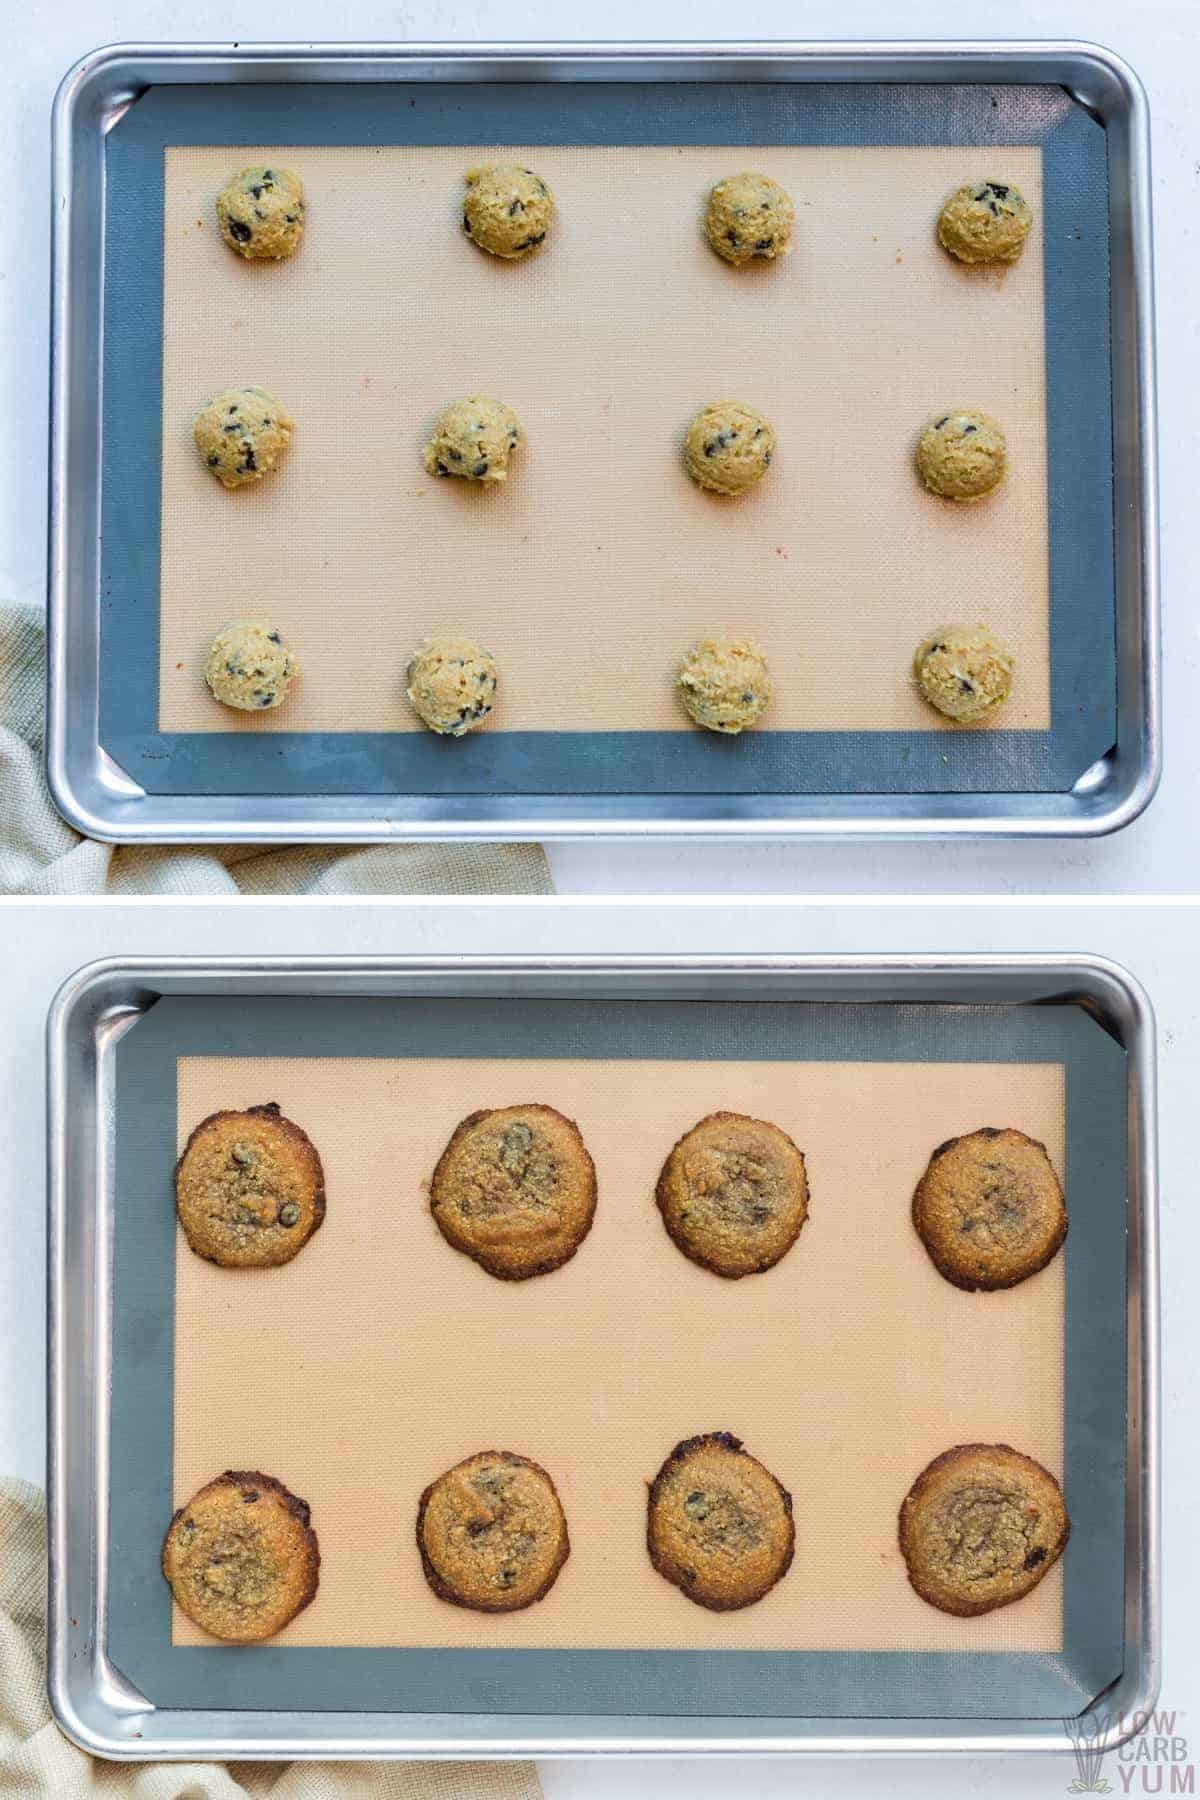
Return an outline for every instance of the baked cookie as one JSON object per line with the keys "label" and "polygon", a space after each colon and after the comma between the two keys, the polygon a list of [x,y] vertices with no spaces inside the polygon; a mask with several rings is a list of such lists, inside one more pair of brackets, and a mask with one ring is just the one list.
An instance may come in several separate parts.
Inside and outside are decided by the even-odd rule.
{"label": "baked cookie", "polygon": [[912,670],[923,699],[945,716],[961,724],[975,724],[1006,700],[1011,690],[1015,661],[1011,651],[986,625],[945,625],[926,637],[916,649]]}
{"label": "baked cookie", "polygon": [[791,197],[775,180],[760,174],[745,172],[722,179],[711,189],[705,219],[705,235],[712,249],[725,261],[737,266],[755,259],[772,259],[789,251],[795,213]]}
{"label": "baked cookie", "polygon": [[684,1255],[720,1276],[733,1279],[773,1267],[796,1242],[808,1214],[808,1191],[804,1157],[790,1138],[776,1125],[738,1114],[719,1112],[700,1120],[673,1148],[658,1179],[655,1197],[668,1233]]}
{"label": "baked cookie", "polygon": [[238,621],[225,626],[213,639],[204,668],[205,680],[214,697],[223,704],[238,710],[255,711],[276,708],[286,699],[296,666],[277,629],[266,621]]}
{"label": "baked cookie", "polygon": [[264,388],[242,388],[219,393],[198,412],[193,425],[194,442],[205,465],[224,487],[231,489],[257,482],[277,466],[288,445],[295,421]]}
{"label": "baked cookie", "polygon": [[268,1267],[290,1262],[318,1228],[326,1215],[322,1164],[315,1148],[301,1128],[282,1115],[276,1102],[240,1111],[222,1111],[207,1117],[193,1130],[175,1169],[177,1214],[192,1251],[223,1267]]}
{"label": "baked cookie", "polygon": [[428,473],[439,477],[456,476],[482,485],[493,485],[507,481],[509,456],[523,441],[521,426],[514,411],[504,403],[483,397],[473,397],[451,403],[438,418],[432,438],[424,452],[424,465]]}
{"label": "baked cookie", "polygon": [[1070,1527],[1059,1484],[1040,1464],[1006,1445],[973,1444],[954,1447],[935,1458],[918,1477],[899,1510],[899,1544],[912,1586],[923,1599],[945,1612],[968,1618],[1017,1601],[1034,1588],[1058,1559],[1067,1543]]}
{"label": "baked cookie", "polygon": [[765,657],[752,639],[723,638],[704,639],[693,646],[683,657],[675,680],[681,702],[693,721],[704,728],[725,735],[736,735],[754,726],[772,699],[773,687]]}
{"label": "baked cookie", "polygon": [[472,242],[490,254],[508,260],[522,259],[539,249],[549,232],[553,214],[553,198],[545,182],[530,169],[515,165],[471,167],[465,175],[466,191],[463,207],[463,229]]}
{"label": "baked cookie", "polygon": [[430,1188],[432,1216],[447,1241],[501,1280],[521,1280],[557,1269],[574,1255],[591,1227],[597,1200],[594,1165],[575,1123],[547,1105],[525,1104],[474,1113],[459,1124],[436,1165]]}
{"label": "baked cookie", "polygon": [[459,1606],[486,1612],[512,1612],[541,1601],[553,1585],[570,1552],[566,1520],[552,1479],[535,1461],[506,1451],[483,1451],[461,1461],[424,1490],[419,1505],[415,1532],[426,1579],[437,1596]]}
{"label": "baked cookie", "polygon": [[923,429],[916,448],[916,464],[924,485],[933,493],[959,503],[973,503],[993,491],[1003,479],[1007,468],[1007,451],[1004,431],[994,419],[979,411],[950,411],[933,417]]}
{"label": "baked cookie", "polygon": [[728,497],[739,495],[763,478],[771,464],[776,442],[772,427],[761,414],[736,402],[724,401],[705,406],[695,415],[687,429],[684,446],[684,464],[688,474],[701,488]]}
{"label": "baked cookie", "polygon": [[310,1525],[310,1507],[275,1479],[255,1471],[227,1471],[201,1489],[173,1516],[161,1550],[161,1570],[183,1612],[212,1636],[231,1642],[256,1642],[272,1637],[312,1601],[318,1588],[320,1559],[317,1537]]}
{"label": "baked cookie", "polygon": [[1068,1220],[1061,1187],[1044,1146],[1017,1130],[986,1127],[947,1142],[935,1150],[913,1196],[913,1224],[939,1272],[955,1286],[971,1291],[1010,1288],[1044,1268],[1059,1250],[1067,1234]]}
{"label": "baked cookie", "polygon": [[292,171],[276,167],[252,166],[233,175],[216,198],[216,211],[221,234],[228,246],[244,258],[281,260],[291,257],[301,244],[304,228],[305,202],[302,182]]}
{"label": "baked cookie", "polygon": [[647,1545],[653,1567],[697,1604],[716,1611],[736,1610],[758,1601],[786,1574],[795,1552],[791,1496],[765,1467],[743,1450],[741,1440],[724,1431],[689,1438],[675,1446],[649,1487]]}
{"label": "baked cookie", "polygon": [[938,220],[937,235],[942,246],[957,259],[968,264],[1015,262],[1021,254],[1032,224],[1032,211],[1020,191],[1013,184],[984,181],[960,187],[945,203]]}
{"label": "baked cookie", "polygon": [[423,723],[436,734],[459,737],[477,728],[491,711],[497,689],[497,667],[491,653],[469,638],[445,638],[426,642],[411,657],[406,670],[406,696]]}

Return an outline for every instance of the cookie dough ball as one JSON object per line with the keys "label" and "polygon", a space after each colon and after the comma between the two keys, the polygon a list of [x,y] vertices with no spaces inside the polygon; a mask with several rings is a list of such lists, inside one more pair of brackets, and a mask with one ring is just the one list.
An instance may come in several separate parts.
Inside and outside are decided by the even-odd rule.
{"label": "cookie dough ball", "polygon": [[773,687],[765,658],[755,642],[745,639],[721,638],[704,640],[696,644],[683,658],[677,678],[678,693],[688,714],[700,726],[721,734],[736,735],[754,725],[771,701]]}
{"label": "cookie dough ball", "polygon": [[946,202],[939,217],[937,230],[940,243],[951,254],[964,263],[1013,263],[1020,256],[1032,224],[1032,212],[1020,191],[1010,184],[985,181],[959,188]]}
{"label": "cookie dough ball", "polygon": [[275,1479],[256,1471],[227,1471],[200,1490],[172,1518],[161,1551],[161,1569],[181,1610],[210,1635],[229,1642],[260,1642],[276,1634],[313,1600],[318,1587],[320,1562],[318,1540],[310,1525],[310,1507]]}
{"label": "cookie dough ball", "polygon": [[775,448],[775,435],[771,426],[762,415],[737,403],[726,401],[706,406],[691,421],[685,438],[684,461],[687,472],[700,487],[725,496],[737,496],[759,481],[769,468]]}
{"label": "cookie dough ball", "polygon": [[274,468],[286,450],[295,421],[267,390],[260,388],[226,390],[207,403],[196,416],[193,429],[196,448],[207,467],[224,487],[232,489],[258,481]]}
{"label": "cookie dough ball", "polygon": [[670,1453],[651,1484],[648,1497],[647,1548],[655,1570],[697,1604],[715,1611],[737,1610],[760,1600],[785,1575],[792,1561],[795,1537],[791,1496],[771,1472],[744,1450],[740,1440],[725,1431],[685,1439]]}
{"label": "cookie dough ball", "polygon": [[977,410],[943,413],[928,422],[919,439],[916,454],[917,468],[926,487],[936,495],[963,503],[972,503],[994,490],[1005,476],[1007,463],[1005,434],[998,422]]}
{"label": "cookie dough ball", "polygon": [[948,1282],[969,1292],[1012,1288],[1049,1265],[1067,1237],[1068,1218],[1062,1189],[1045,1147],[1016,1129],[985,1127],[945,1143],[935,1150],[913,1197],[913,1224],[937,1270]]}
{"label": "cookie dough ball", "polygon": [[463,228],[469,238],[484,251],[504,259],[518,260],[536,251],[547,237],[553,214],[553,198],[545,182],[531,170],[516,165],[477,166],[466,172],[466,191],[463,207]]}
{"label": "cookie dough ball", "polygon": [[777,182],[761,174],[744,172],[726,178],[716,184],[710,193],[705,222],[705,234],[712,249],[726,262],[739,266],[756,258],[770,260],[789,251],[795,213],[791,197]]}
{"label": "cookie dough ball", "polygon": [[447,638],[428,642],[415,653],[408,665],[406,675],[408,699],[423,722],[435,733],[459,737],[478,727],[492,710],[497,686],[497,666],[491,654],[472,640]]}
{"label": "cookie dough ball", "polygon": [[436,1595],[453,1604],[487,1613],[521,1610],[543,1599],[555,1582],[570,1552],[566,1518],[550,1475],[532,1459],[507,1451],[485,1451],[464,1459],[425,1489],[419,1502],[416,1535],[425,1577]]}
{"label": "cookie dough ball", "polygon": [[685,1256],[723,1278],[736,1279],[772,1268],[793,1247],[808,1216],[808,1190],[804,1157],[789,1136],[772,1123],[722,1111],[702,1119],[676,1143],[659,1176],[655,1197],[668,1233]]}
{"label": "cookie dough ball", "polygon": [[597,1196],[594,1164],[575,1123],[545,1104],[532,1103],[473,1113],[458,1125],[436,1166],[430,1188],[431,1214],[450,1246],[470,1257],[497,1279],[516,1281],[550,1273],[572,1258],[591,1229]]}
{"label": "cookie dough ball", "polygon": [[945,1612],[962,1617],[976,1616],[1017,1601],[1038,1585],[1063,1552],[1071,1530],[1058,1481],[1039,1463],[1006,1445],[959,1445],[941,1454],[922,1471],[900,1507],[899,1542],[911,1584],[922,1599]]}
{"label": "cookie dough ball", "polygon": [[296,666],[278,631],[266,621],[241,621],[228,624],[214,638],[204,667],[204,678],[214,697],[224,705],[240,710],[255,711],[276,708],[286,699]]}
{"label": "cookie dough ball", "polygon": [[224,241],[246,260],[282,260],[293,256],[303,238],[305,205],[302,182],[291,170],[254,165],[232,176],[216,198],[216,213]]}
{"label": "cookie dough ball", "polygon": [[306,1133],[273,1102],[239,1111],[224,1111],[209,1116],[193,1130],[175,1168],[176,1214],[192,1251],[224,1268],[275,1267],[293,1259],[323,1222],[327,1205],[320,1156]]}
{"label": "cookie dough ball", "polygon": [[923,698],[939,712],[961,724],[974,724],[1004,702],[1010,692],[1014,667],[1014,656],[987,626],[981,625],[949,625],[932,634],[920,643],[914,658],[914,675]]}
{"label": "cookie dough ball", "polygon": [[432,439],[424,451],[424,464],[428,473],[441,477],[456,476],[481,484],[501,483],[507,479],[509,457],[524,439],[516,413],[504,403],[481,396],[455,401],[445,409],[438,419]]}

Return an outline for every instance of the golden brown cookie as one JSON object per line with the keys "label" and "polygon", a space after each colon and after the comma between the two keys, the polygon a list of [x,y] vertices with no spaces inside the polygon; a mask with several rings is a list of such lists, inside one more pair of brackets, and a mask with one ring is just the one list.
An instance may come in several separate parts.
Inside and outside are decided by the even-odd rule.
{"label": "golden brown cookie", "polygon": [[234,1642],[256,1642],[273,1636],[311,1602],[318,1588],[320,1556],[308,1505],[275,1479],[255,1471],[227,1471],[201,1489],[172,1517],[161,1552],[161,1568],[179,1606],[194,1622],[215,1637]]}
{"label": "golden brown cookie", "polygon": [[190,1247],[201,1256],[224,1267],[267,1267],[289,1262],[320,1226],[326,1213],[323,1173],[318,1153],[302,1129],[283,1116],[275,1102],[241,1111],[221,1111],[206,1118],[193,1131],[175,1168],[176,1210]]}
{"label": "golden brown cookie", "polygon": [[1058,1482],[1037,1462],[1006,1445],[973,1444],[954,1447],[935,1458],[918,1477],[899,1510],[899,1542],[912,1586],[924,1600],[946,1612],[965,1617],[982,1614],[1020,1599],[1035,1587],[1061,1555],[1071,1530]]}
{"label": "golden brown cookie", "polygon": [[1044,1146],[1017,1130],[986,1127],[947,1142],[935,1150],[913,1196],[912,1221],[935,1265],[948,1281],[968,1291],[1010,1288],[1047,1266],[1066,1238],[1068,1221],[1062,1190]]}
{"label": "golden brown cookie", "polygon": [[804,1157],[790,1138],[777,1126],[739,1114],[719,1112],[704,1118],[676,1143],[657,1180],[656,1199],[668,1233],[684,1255],[718,1275],[733,1279],[773,1267],[794,1244],[808,1215],[808,1191]]}
{"label": "golden brown cookie", "polygon": [[654,1568],[698,1604],[715,1611],[736,1610],[760,1600],[788,1571],[795,1551],[791,1496],[765,1467],[743,1450],[741,1440],[724,1431],[690,1438],[676,1445],[649,1486],[647,1546]]}
{"label": "golden brown cookie", "polygon": [[423,1490],[415,1530],[425,1576],[437,1596],[456,1605],[489,1613],[521,1610],[544,1598],[556,1580],[570,1550],[566,1521],[553,1481],[542,1467],[528,1458],[505,1451],[483,1451],[464,1459]]}
{"label": "golden brown cookie", "polygon": [[595,1168],[576,1125],[552,1108],[541,1104],[525,1104],[474,1113],[458,1125],[436,1166],[430,1187],[432,1215],[446,1240],[499,1279],[521,1280],[554,1270],[573,1257],[591,1227],[596,1203]]}

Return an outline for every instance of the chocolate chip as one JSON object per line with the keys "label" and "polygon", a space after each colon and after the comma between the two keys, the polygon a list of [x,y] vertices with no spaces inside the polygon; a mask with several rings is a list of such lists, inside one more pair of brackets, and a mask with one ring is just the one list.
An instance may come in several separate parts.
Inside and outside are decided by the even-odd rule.
{"label": "chocolate chip", "polygon": [[949,420],[949,416],[948,414],[935,422],[935,429],[939,430],[945,427]]}
{"label": "chocolate chip", "polygon": [[277,644],[281,644],[281,638],[279,633],[275,631],[272,631],[267,634],[269,641]]}
{"label": "chocolate chip", "polygon": [[439,460],[436,464],[436,473],[440,476],[447,476],[451,473],[446,464]]}
{"label": "chocolate chip", "polygon": [[732,229],[728,229],[725,235],[729,243],[736,247],[739,245],[739,237],[736,231]]}
{"label": "chocolate chip", "polygon": [[230,218],[229,223],[230,233],[238,243],[248,243],[252,237],[252,228],[240,220]]}
{"label": "chocolate chip", "polygon": [[524,211],[524,203],[518,198],[514,198],[510,204],[508,210],[508,216],[513,217],[520,211]]}
{"label": "chocolate chip", "polygon": [[256,218],[260,220],[264,219],[265,215],[260,208],[256,207],[254,210]]}
{"label": "chocolate chip", "polygon": [[533,234],[517,243],[513,248],[518,251],[534,247],[541,244],[545,240],[546,232]]}
{"label": "chocolate chip", "polygon": [[297,222],[297,214],[285,214],[285,221],[291,223]]}
{"label": "chocolate chip", "polygon": [[471,473],[474,478],[481,478],[487,474],[489,465],[487,459],[483,459],[472,466]]}
{"label": "chocolate chip", "polygon": [[978,428],[974,423],[966,423],[963,427],[963,435],[969,435],[977,432]]}
{"label": "chocolate chip", "polygon": [[235,414],[239,409],[239,403],[235,402],[228,407],[228,414]]}
{"label": "chocolate chip", "polygon": [[271,705],[273,697],[269,691],[261,690],[255,690],[255,698],[260,708],[265,708]]}
{"label": "chocolate chip", "polygon": [[753,248],[759,252],[767,250],[773,246],[774,240],[770,237],[757,240]]}
{"label": "chocolate chip", "polygon": [[1025,1570],[1030,1571],[1039,1566],[1046,1558],[1046,1550],[1041,1547],[1035,1547],[1029,1551],[1024,1560],[1023,1566]]}
{"label": "chocolate chip", "polygon": [[258,1490],[250,1489],[243,1489],[241,1492],[241,1497],[244,1503],[249,1504],[256,1503],[260,1498],[260,1494]]}
{"label": "chocolate chip", "polygon": [[240,429],[240,425],[237,423],[230,424],[226,423],[222,429],[225,434],[237,433]]}
{"label": "chocolate chip", "polygon": [[258,471],[253,447],[245,444],[244,449],[245,461],[240,467],[239,472],[245,473]]}
{"label": "chocolate chip", "polygon": [[300,1208],[294,1203],[288,1202],[281,1206],[277,1215],[279,1224],[286,1227],[290,1227],[298,1222],[300,1215]]}
{"label": "chocolate chip", "polygon": [[1007,198],[1010,190],[1007,185],[990,182],[986,184],[990,190],[998,199],[1003,200]]}
{"label": "chocolate chip", "polygon": [[468,237],[472,235],[472,229],[469,217],[464,211],[462,222],[463,228]]}
{"label": "chocolate chip", "polygon": [[251,185],[248,190],[252,197],[256,200],[260,199],[263,191],[262,184],[257,183]]}
{"label": "chocolate chip", "polygon": [[218,455],[214,454],[207,456],[207,465],[211,468],[219,465],[220,459]]}
{"label": "chocolate chip", "polygon": [[753,696],[752,692],[748,691],[742,694],[741,698],[742,704],[749,704],[753,701]]}
{"label": "chocolate chip", "polygon": [[969,694],[974,693],[975,689],[973,683],[967,678],[959,677],[959,683],[960,691]]}
{"label": "chocolate chip", "polygon": [[450,459],[455,462],[462,462],[462,453],[459,449],[450,448],[447,453]]}

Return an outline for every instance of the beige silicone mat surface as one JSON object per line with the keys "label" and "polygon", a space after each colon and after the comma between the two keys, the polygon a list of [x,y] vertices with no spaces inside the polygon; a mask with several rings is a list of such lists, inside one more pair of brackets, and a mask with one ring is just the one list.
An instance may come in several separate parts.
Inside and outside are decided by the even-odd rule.
{"label": "beige silicone mat surface", "polygon": [[[323,1556],[318,1598],[276,1641],[300,1645],[1056,1651],[1062,1647],[1062,1577],[1057,1567],[1023,1603],[968,1621],[941,1614],[911,1592],[896,1545],[896,1509],[916,1474],[935,1454],[961,1441],[1009,1441],[1061,1475],[1063,1412],[1063,1260],[1008,1293],[967,1295],[938,1276],[910,1226],[909,1198],[932,1150],[948,1137],[983,1124],[1014,1125],[1043,1141],[1063,1171],[1064,1069],[1055,1064],[185,1058],[178,1062],[179,1144],[207,1113],[274,1100],[311,1135],[323,1159],[329,1206],[324,1226],[290,1265],[271,1271],[221,1271],[177,1243],[173,1488],[177,1505],[225,1467],[262,1469],[309,1501]],[[495,1280],[444,1243],[427,1210],[427,1179],[454,1125],[472,1109],[528,1100],[546,1101],[576,1119],[598,1167],[596,1224],[575,1259],[554,1274],[515,1285]],[[793,1569],[759,1605],[721,1616],[699,1609],[652,1570],[644,1548],[646,1483],[678,1439],[715,1428],[735,1431],[794,1495],[797,1544]],[[413,1536],[422,1487],[465,1454],[500,1447],[532,1456],[553,1474],[569,1523],[573,1553],[547,1599],[522,1613],[487,1617],[439,1602],[425,1584]],[[812,1213],[795,1248],[771,1272],[727,1283],[685,1260],[666,1236],[652,1198],[659,1166],[680,1133],[720,1107],[770,1118],[807,1153]],[[173,1642],[212,1643],[175,1609]]]}
{"label": "beige silicone mat surface", "polygon": [[[1051,724],[1042,251],[1038,236],[1013,270],[963,269],[937,247],[932,226],[945,193],[980,173],[978,148],[170,147],[165,152],[160,728],[165,731],[396,731],[420,729],[403,696],[402,668],[425,635],[475,634],[498,656],[501,685],[494,730],[690,730],[671,687],[679,655],[697,636],[728,631],[759,638],[776,678],[769,726],[783,730],[951,729],[919,701],[908,676],[915,642],[945,622],[987,620],[1013,645],[1019,673],[1003,726],[1044,730]],[[203,469],[190,441],[192,415],[216,390],[266,385],[298,420],[286,466],[250,490],[226,492]],[[496,156],[529,162],[547,177],[560,207],[552,241],[531,262],[509,265],[475,251],[460,231],[463,170]],[[267,159],[297,168],[307,185],[308,228],[301,254],[283,265],[246,264],[221,243],[212,199],[232,168]],[[715,178],[749,164],[780,179],[798,204],[794,252],[787,260],[734,272],[710,253],[699,232],[704,196]],[[963,508],[924,493],[911,466],[914,436],[931,412],[956,406],[982,407],[1006,426],[1012,472],[999,493]],[[529,434],[506,488],[488,493],[426,476],[419,457],[436,413],[451,399],[482,392],[511,402]],[[702,404],[725,397],[750,403],[772,419],[780,446],[767,480],[737,503],[702,494],[682,472],[678,452],[685,423]],[[237,715],[210,699],[200,673],[210,636],[229,619],[264,616],[282,628],[303,672],[286,705],[268,715]],[[1041,217],[1041,150],[990,146],[987,174],[1019,183]]]}

